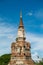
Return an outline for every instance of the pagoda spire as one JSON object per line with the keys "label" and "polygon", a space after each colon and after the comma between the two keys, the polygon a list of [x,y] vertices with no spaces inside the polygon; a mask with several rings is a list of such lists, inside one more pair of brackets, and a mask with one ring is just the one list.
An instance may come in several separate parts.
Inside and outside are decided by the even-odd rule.
{"label": "pagoda spire", "polygon": [[22,19],[22,11],[20,11],[20,22],[19,27],[24,27]]}
{"label": "pagoda spire", "polygon": [[20,11],[20,18],[22,18],[22,11]]}
{"label": "pagoda spire", "polygon": [[20,11],[20,24],[19,25],[18,32],[16,40],[20,41],[24,41],[25,40],[25,36],[24,27],[22,19],[22,11]]}

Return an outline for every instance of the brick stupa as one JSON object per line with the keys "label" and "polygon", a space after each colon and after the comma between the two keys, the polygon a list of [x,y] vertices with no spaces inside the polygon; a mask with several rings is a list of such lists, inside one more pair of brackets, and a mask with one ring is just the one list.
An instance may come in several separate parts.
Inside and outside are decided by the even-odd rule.
{"label": "brick stupa", "polygon": [[17,35],[16,42],[13,42],[11,45],[11,58],[9,63],[7,64],[10,65],[34,65],[34,62],[31,57],[31,53],[30,49],[31,49],[30,43],[26,41],[25,33],[24,28],[23,22],[22,19],[22,15],[20,13],[20,23],[18,29],[18,34]]}

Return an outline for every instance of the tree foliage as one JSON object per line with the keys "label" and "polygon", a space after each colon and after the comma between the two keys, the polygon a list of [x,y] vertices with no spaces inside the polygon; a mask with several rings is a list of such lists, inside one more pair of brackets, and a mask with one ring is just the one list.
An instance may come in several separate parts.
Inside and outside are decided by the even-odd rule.
{"label": "tree foliage", "polygon": [[12,54],[5,54],[1,56],[0,59],[0,65],[8,65],[9,59],[10,61],[10,55]]}

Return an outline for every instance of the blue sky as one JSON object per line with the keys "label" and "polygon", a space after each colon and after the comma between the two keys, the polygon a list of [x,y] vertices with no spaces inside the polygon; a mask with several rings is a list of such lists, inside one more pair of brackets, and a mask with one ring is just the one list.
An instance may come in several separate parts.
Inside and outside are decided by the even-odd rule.
{"label": "blue sky", "polygon": [[11,53],[11,49],[10,48],[12,42],[15,41],[15,40],[17,36],[18,28],[20,20],[20,10],[22,10],[22,16],[25,29],[26,34],[26,38],[28,39],[25,39],[31,43],[31,46],[32,58],[36,60],[38,55],[41,59],[43,56],[43,0],[0,0],[0,55],[6,54],[7,53]]}

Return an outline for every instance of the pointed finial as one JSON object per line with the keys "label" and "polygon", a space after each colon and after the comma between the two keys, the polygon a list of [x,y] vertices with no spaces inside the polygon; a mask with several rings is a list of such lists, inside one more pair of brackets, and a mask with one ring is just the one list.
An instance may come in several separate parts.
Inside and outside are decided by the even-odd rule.
{"label": "pointed finial", "polygon": [[20,12],[20,18],[22,18],[22,9]]}
{"label": "pointed finial", "polygon": [[22,15],[22,9],[20,12],[20,22],[19,27],[25,27],[23,26]]}

